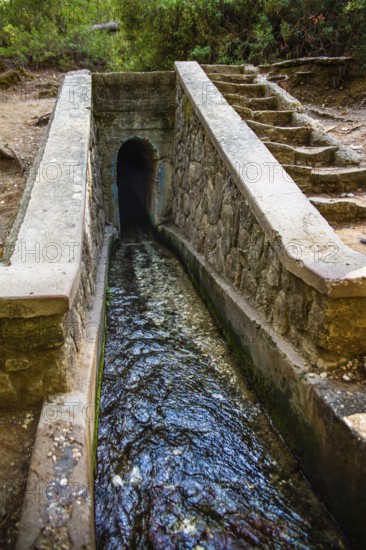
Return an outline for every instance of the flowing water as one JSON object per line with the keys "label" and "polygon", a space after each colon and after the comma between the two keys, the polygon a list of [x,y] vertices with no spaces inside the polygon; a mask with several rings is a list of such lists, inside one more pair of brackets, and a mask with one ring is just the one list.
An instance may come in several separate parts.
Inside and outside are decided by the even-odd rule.
{"label": "flowing water", "polygon": [[95,487],[97,549],[166,549],[307,548],[322,549],[345,548],[342,536],[299,472],[294,460],[272,428],[255,394],[251,390],[202,302],[175,256],[153,239],[147,230],[140,229],[126,232],[111,261],[109,284],[114,295],[109,311],[99,429],[98,472]]}

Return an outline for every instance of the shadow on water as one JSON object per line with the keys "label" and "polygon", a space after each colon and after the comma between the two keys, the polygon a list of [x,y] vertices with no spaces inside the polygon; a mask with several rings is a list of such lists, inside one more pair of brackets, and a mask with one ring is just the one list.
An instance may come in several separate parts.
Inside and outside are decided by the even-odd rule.
{"label": "shadow on water", "polygon": [[272,429],[256,397],[246,383],[210,316],[174,255],[155,241],[146,229],[127,230],[112,259],[109,284],[115,296],[109,310],[98,446],[98,470],[95,487],[97,545],[99,549],[173,549],[300,548],[328,549],[345,547],[341,534],[300,474],[292,457]]}

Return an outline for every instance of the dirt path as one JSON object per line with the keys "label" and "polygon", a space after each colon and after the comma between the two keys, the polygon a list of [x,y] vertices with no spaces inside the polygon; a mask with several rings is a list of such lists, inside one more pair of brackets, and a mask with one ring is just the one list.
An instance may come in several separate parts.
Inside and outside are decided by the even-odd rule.
{"label": "dirt path", "polygon": [[34,73],[32,78],[24,79],[21,83],[6,90],[0,88],[0,147],[11,148],[18,154],[21,159],[23,166],[23,171],[18,162],[5,158],[0,152],[0,258],[1,258],[5,241],[17,214],[29,171],[37,153],[42,137],[46,130],[48,117],[38,123],[40,117],[52,112],[59,84],[63,78],[63,74],[44,71],[39,73]]}
{"label": "dirt path", "polygon": [[358,153],[362,163],[366,163],[366,108],[340,108],[335,107],[323,108],[313,103],[303,103],[306,109],[306,113],[322,125],[326,133],[334,137]]}
{"label": "dirt path", "polygon": [[[39,118],[53,110],[58,87],[63,75],[46,72],[33,74],[33,78],[22,81],[21,85],[0,91],[0,146],[9,151],[11,147],[20,157],[25,171],[22,173],[18,162],[4,158],[0,152],[0,258],[6,237],[14,222],[23,193],[29,171],[37,153],[40,142],[48,124],[35,125]],[[28,474],[29,467],[40,411],[40,407],[11,411],[0,411],[0,550],[15,548],[17,534]]]}
{"label": "dirt path", "polygon": [[0,531],[0,550],[10,549],[15,547],[18,528],[26,486],[30,461],[40,413],[40,408],[30,408],[11,412],[0,411]]}
{"label": "dirt path", "polygon": [[[279,85],[301,102],[304,106],[307,114],[320,123],[326,133],[335,138],[358,153],[361,165],[366,166],[366,75],[353,73],[340,66],[330,67],[318,65],[311,63],[302,63],[289,68],[278,69],[274,71],[280,79]],[[366,245],[360,242],[360,237],[366,237],[366,223],[362,221],[347,226],[340,224],[332,224],[336,233],[347,246],[361,253],[366,254]],[[366,181],[362,189],[355,190],[354,195],[359,198],[366,199]]]}
{"label": "dirt path", "polygon": [[[361,163],[366,165],[366,108],[356,108],[324,107],[315,103],[303,103],[306,109],[306,113],[317,121],[329,135],[334,137],[338,140],[358,153]],[[360,236],[366,238],[366,225],[365,221],[358,221],[351,226],[345,227],[340,224],[333,227],[336,233],[347,246],[366,255],[366,245],[360,242]],[[361,194],[364,195],[364,189]]]}

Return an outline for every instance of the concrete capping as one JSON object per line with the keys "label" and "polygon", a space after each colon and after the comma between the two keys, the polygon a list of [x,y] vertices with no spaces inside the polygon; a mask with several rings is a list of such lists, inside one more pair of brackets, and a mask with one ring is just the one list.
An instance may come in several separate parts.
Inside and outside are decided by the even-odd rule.
{"label": "concrete capping", "polygon": [[87,315],[85,322],[96,328],[94,337],[85,343],[79,356],[76,368],[77,374],[74,391],[64,394],[49,397],[43,406],[38,427],[31,461],[16,548],[20,550],[33,549],[37,547],[57,548],[61,547],[77,549],[95,548],[93,475],[94,461],[94,435],[96,392],[103,337],[105,326],[105,293],[107,281],[110,250],[114,235],[114,231],[111,226],[106,226],[103,246],[98,265],[93,304]]}
{"label": "concrete capping", "polygon": [[364,511],[366,504],[366,432],[365,391],[356,387],[345,386],[339,382],[323,379],[315,373],[294,346],[273,330],[261,312],[251,306],[245,297],[216,272],[205,258],[197,252],[191,244],[175,226],[162,224],[158,229],[161,238],[176,250],[194,277],[196,282],[205,293],[223,323],[235,337],[249,359],[243,366],[273,420],[289,447],[298,458],[303,471],[346,532],[356,548],[362,548],[366,535],[366,525],[364,519]]}
{"label": "concrete capping", "polygon": [[[352,250],[341,241],[327,222],[310,202],[261,141],[228,103],[196,62],[176,62],[175,66],[179,80],[192,106],[245,199],[249,204],[257,220],[285,268],[313,288],[333,298],[366,296],[366,256]],[[257,166],[257,178],[250,181],[243,173],[245,166]],[[325,255],[323,261],[319,261],[319,256]]]}
{"label": "concrete capping", "polygon": [[76,294],[80,279],[85,206],[87,186],[91,115],[91,77],[89,71],[77,71],[66,74],[55,108],[53,120],[49,130],[42,157],[39,162],[31,195],[8,266],[0,265],[0,317],[27,317],[62,314],[70,309]]}

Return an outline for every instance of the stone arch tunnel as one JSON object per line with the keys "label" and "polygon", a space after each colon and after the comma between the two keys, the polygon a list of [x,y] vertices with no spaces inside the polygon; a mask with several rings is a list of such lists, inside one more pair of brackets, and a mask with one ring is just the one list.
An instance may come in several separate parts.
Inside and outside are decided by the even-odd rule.
{"label": "stone arch tunnel", "polygon": [[[149,74],[147,78],[145,73],[115,73],[107,75],[98,74],[93,84],[93,115],[96,126],[96,139],[98,143],[98,166],[100,167],[103,192],[104,211],[107,219],[118,229],[127,223],[141,223],[138,218],[142,212],[129,212],[130,202],[136,195],[129,196],[129,192],[125,185],[134,173],[132,187],[142,189],[142,210],[146,210],[149,218],[153,225],[159,225],[170,217],[174,150],[175,106],[175,72],[159,72]],[[148,183],[144,189],[137,183],[137,179],[141,182],[144,177]]]}
{"label": "stone arch tunnel", "polygon": [[157,169],[158,159],[156,151],[148,140],[142,139],[136,137],[128,140],[123,143],[118,153],[117,160],[117,182],[120,226],[121,228],[134,225],[145,225],[153,213],[154,197],[154,190],[156,186],[157,178]]}

